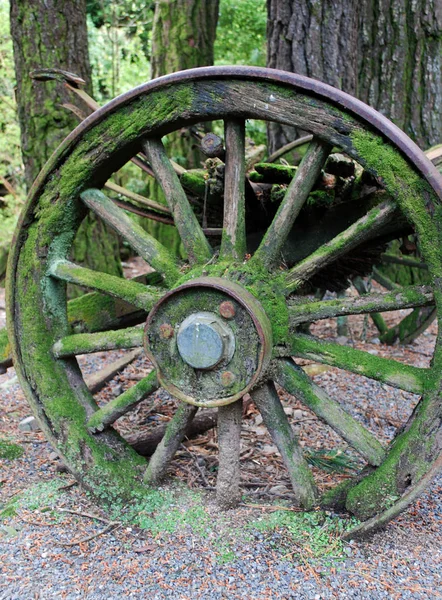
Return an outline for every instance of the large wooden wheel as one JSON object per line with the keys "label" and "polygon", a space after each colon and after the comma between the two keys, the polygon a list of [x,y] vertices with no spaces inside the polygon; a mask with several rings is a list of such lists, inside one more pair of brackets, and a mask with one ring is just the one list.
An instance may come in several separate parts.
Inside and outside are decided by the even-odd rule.
{"label": "large wooden wheel", "polygon": [[[361,531],[384,523],[412,501],[432,477],[441,460],[441,347],[437,343],[431,367],[422,369],[298,333],[297,326],[323,318],[435,304],[441,315],[441,213],[442,183],[433,166],[404,134],[379,114],[349,96],[319,82],[281,72],[255,68],[205,68],[171,75],[141,86],[109,103],[83,122],[60,146],[36,180],[20,222],[9,262],[8,321],[16,368],[28,399],[50,442],[77,478],[99,497],[129,499],[161,479],[198,407],[218,407],[220,459],[217,496],[223,505],[233,505],[239,498],[239,440],[242,396],[249,391],[285,462],[298,504],[308,510],[321,502],[318,489],[276,392],[275,382],[308,406],[366,460],[367,465],[358,476],[325,499],[328,504],[336,502],[364,521]],[[354,300],[311,301],[299,293],[306,282],[340,258],[350,255],[363,244],[375,243],[405,229],[418,235],[420,251],[431,275],[432,286],[403,288],[400,293],[370,294]],[[314,137],[271,223],[249,256],[244,194],[244,143],[245,119],[273,120],[307,131]],[[280,260],[283,246],[328,156],[336,146],[380,180],[385,190],[382,201],[367,203],[338,234],[312,248],[307,243],[304,255],[290,269]],[[220,247],[211,246],[188,200],[160,138],[181,127],[212,120],[224,120],[226,153],[223,231]],[[296,362],[296,358],[311,358],[422,396],[419,405],[388,448],[383,446],[373,434],[316,385]],[[101,189],[111,174],[142,149],[164,192],[188,258],[181,262],[132,220],[124,210],[111,201]],[[78,227],[89,209],[110,225],[162,278],[159,285],[146,285],[85,269],[69,261],[69,252]],[[100,409],[85,384],[75,357],[79,354],[143,346],[156,371]],[[113,422],[161,385],[182,402],[148,465],[112,428]],[[67,282],[116,298],[148,313],[146,325],[88,333],[73,333],[68,322],[66,295]]]}

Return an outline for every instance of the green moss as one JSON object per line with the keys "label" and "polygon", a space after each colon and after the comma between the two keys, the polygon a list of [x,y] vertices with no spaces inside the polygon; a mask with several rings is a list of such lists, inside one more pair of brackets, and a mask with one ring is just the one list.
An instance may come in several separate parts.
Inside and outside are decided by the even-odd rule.
{"label": "green moss", "polygon": [[6,329],[0,329],[0,362],[7,359],[10,355],[11,351],[7,333]]}
{"label": "green moss", "polygon": [[442,208],[441,203],[430,186],[420,174],[412,168],[403,156],[380,136],[366,131],[355,129],[351,135],[352,142],[361,160],[362,164],[366,165],[369,171],[382,180],[386,188],[395,199],[405,214],[415,226],[419,237],[419,246],[425,261],[430,267],[434,275],[442,276],[442,263],[440,259],[440,249],[442,245]]}
{"label": "green moss", "polygon": [[324,512],[320,511],[309,513],[297,513],[289,511],[276,511],[268,516],[249,525],[250,529],[261,532],[268,532],[277,531],[280,536],[280,543],[292,559],[294,555],[298,554],[303,557],[308,556],[312,558],[339,558],[344,556],[344,543],[341,538],[344,533],[354,528],[359,523],[354,519],[343,519],[328,515]]}
{"label": "green moss", "polygon": [[0,439],[0,459],[13,460],[19,458],[24,454],[24,450],[21,446],[10,441],[4,439]]}

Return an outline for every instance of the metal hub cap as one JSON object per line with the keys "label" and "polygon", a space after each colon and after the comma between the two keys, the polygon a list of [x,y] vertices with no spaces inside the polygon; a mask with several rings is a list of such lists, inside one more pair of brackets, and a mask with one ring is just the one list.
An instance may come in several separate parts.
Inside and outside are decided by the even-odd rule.
{"label": "metal hub cap", "polygon": [[210,369],[214,367],[224,358],[231,359],[235,349],[235,339],[231,328],[226,325],[215,314],[207,312],[199,312],[191,315],[184,320],[179,328],[177,335],[177,344],[179,352],[182,358],[187,364],[196,369]]}
{"label": "metal hub cap", "polygon": [[196,406],[221,406],[235,401],[250,389],[269,362],[272,344],[270,323],[260,303],[246,290],[239,285],[220,278],[201,278],[190,281],[165,295],[152,310],[146,322],[145,335],[145,349],[156,368],[161,385],[176,397]]}

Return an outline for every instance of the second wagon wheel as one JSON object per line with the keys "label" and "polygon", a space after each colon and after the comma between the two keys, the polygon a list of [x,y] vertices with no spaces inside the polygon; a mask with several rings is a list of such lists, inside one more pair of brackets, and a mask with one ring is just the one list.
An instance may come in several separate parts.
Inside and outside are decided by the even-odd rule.
{"label": "second wagon wheel", "polygon": [[[238,401],[249,390],[285,462],[298,504],[308,510],[320,502],[317,487],[276,392],[275,382],[306,404],[366,460],[367,467],[337,495],[348,510],[364,521],[362,530],[384,523],[412,501],[432,477],[441,460],[441,349],[438,341],[431,368],[421,369],[295,332],[297,324],[333,316],[419,306],[434,302],[441,315],[441,179],[430,163],[406,136],[379,114],[349,96],[319,82],[291,74],[256,68],[206,68],[174,74],[145,84],[120,97],[86,119],[59,147],[35,182],[17,232],[9,263],[8,320],[16,367],[24,391],[46,435],[74,475],[98,496],[127,498],[160,479],[199,406],[219,407],[220,464],[217,489],[220,501],[229,504],[238,498],[239,432],[242,406]],[[392,231],[411,230],[419,237],[420,250],[430,272],[432,285],[347,300],[311,302],[297,292],[318,272],[364,244],[391,236]],[[244,139],[245,119],[273,120],[309,132],[315,136],[274,218],[251,258],[248,254],[244,203]],[[288,269],[279,254],[328,156],[334,146],[357,161],[383,184],[386,193],[382,203],[367,206],[362,214],[331,239],[312,249],[307,243],[305,255]],[[193,123],[224,119],[226,152],[223,234],[219,250],[212,247],[191,207],[161,143],[161,136]],[[321,388],[317,387],[296,362],[296,357],[311,358],[422,396],[417,408],[387,448]],[[161,184],[188,257],[181,263],[140,227],[101,190],[109,176],[142,149]],[[105,221],[164,278],[160,286],[148,286],[83,268],[69,262],[69,252],[78,227],[89,209]],[[76,354],[143,346],[156,367],[155,371],[100,410],[86,385],[75,358]],[[87,334],[73,334],[67,320],[66,283],[78,285],[121,299],[149,313],[145,326]],[[149,464],[135,453],[111,426],[115,420],[161,385],[182,402]]]}

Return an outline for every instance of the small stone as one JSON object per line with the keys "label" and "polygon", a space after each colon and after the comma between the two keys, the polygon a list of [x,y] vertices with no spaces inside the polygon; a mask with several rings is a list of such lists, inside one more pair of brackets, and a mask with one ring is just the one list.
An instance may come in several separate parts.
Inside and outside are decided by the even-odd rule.
{"label": "small stone", "polygon": [[348,337],[344,336],[339,336],[336,338],[336,342],[339,344],[344,345],[348,343]]}
{"label": "small stone", "polygon": [[371,350],[367,350],[368,353],[372,355],[378,355],[379,353],[378,351],[374,349],[369,349]]}
{"label": "small stone", "polygon": [[18,426],[21,432],[33,432],[41,430],[37,421],[34,416],[29,416],[21,421]]}
{"label": "small stone", "polygon": [[265,444],[262,449],[262,453],[265,455],[269,455],[274,454],[277,452],[277,447],[274,445]]}
{"label": "small stone", "polygon": [[304,411],[303,411],[299,409],[293,411],[293,416],[294,420],[301,420],[304,416]]}
{"label": "small stone", "polygon": [[380,343],[380,339],[377,337],[373,337],[375,338],[370,339],[369,343],[379,345]]}
{"label": "small stone", "polygon": [[263,419],[261,415],[262,414],[258,414],[255,418],[255,425],[259,426],[260,425],[262,424],[263,420]]}
{"label": "small stone", "polygon": [[284,413],[289,416],[293,415],[294,410],[293,409],[292,407],[284,407]]}
{"label": "small stone", "polygon": [[264,436],[266,433],[266,429],[263,427],[257,427],[253,429],[255,435],[260,436]]}
{"label": "small stone", "polygon": [[274,494],[285,494],[289,492],[288,488],[286,486],[282,485],[277,485],[272,487],[271,487],[269,491]]}

